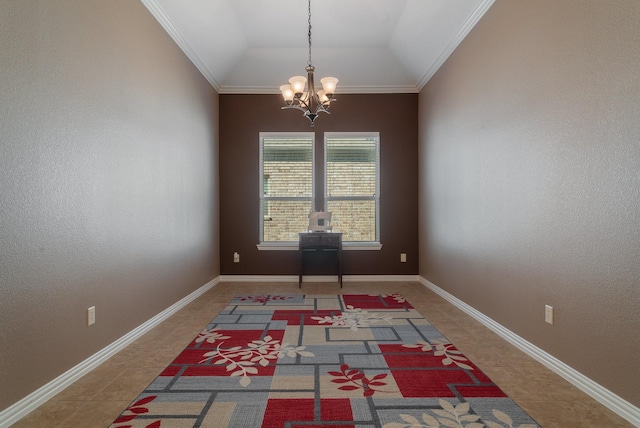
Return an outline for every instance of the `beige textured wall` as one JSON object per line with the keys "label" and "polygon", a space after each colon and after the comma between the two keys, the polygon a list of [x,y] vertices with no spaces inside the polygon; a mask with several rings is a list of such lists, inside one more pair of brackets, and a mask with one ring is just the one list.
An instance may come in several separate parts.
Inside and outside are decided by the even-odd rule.
{"label": "beige textured wall", "polygon": [[[525,1],[498,0],[420,94],[420,271],[421,275],[631,403],[640,405],[640,185],[640,3],[636,0],[547,0]],[[555,306],[556,322],[553,326],[544,323],[544,304]]]}
{"label": "beige textured wall", "polygon": [[[139,1],[121,0],[0,0],[0,410],[8,407],[219,275],[217,166],[218,96]],[[85,310],[94,304],[97,309],[97,324],[86,327]]]}

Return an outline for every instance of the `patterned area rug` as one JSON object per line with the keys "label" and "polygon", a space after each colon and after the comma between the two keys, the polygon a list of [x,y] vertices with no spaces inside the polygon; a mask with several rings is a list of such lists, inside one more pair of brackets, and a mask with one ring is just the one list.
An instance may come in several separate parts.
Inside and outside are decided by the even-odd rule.
{"label": "patterned area rug", "polygon": [[530,428],[539,426],[401,296],[395,295],[286,295],[238,296],[211,322],[112,424],[112,428],[137,427],[240,427],[244,428],[265,427],[400,428],[437,427],[492,428],[505,427]]}

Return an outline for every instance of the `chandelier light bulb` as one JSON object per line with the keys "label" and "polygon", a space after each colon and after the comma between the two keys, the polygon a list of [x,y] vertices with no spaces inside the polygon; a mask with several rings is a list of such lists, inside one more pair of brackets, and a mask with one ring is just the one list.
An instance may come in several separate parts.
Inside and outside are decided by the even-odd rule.
{"label": "chandelier light bulb", "polygon": [[304,92],[305,86],[307,80],[306,77],[302,76],[294,76],[289,79],[289,82],[293,90],[296,95],[300,94]]}
{"label": "chandelier light bulb", "polygon": [[329,99],[324,90],[319,90],[317,93],[319,99],[322,104],[324,104],[329,101]]}
{"label": "chandelier light bulb", "polygon": [[334,94],[339,80],[337,78],[333,77],[326,77],[321,79],[321,81],[323,88],[324,92],[326,93],[328,97],[332,96]]}
{"label": "chandelier light bulb", "polygon": [[285,102],[290,103],[293,101],[295,93],[294,92],[291,86],[292,85],[287,84],[285,85],[280,86],[280,90],[282,93]]}

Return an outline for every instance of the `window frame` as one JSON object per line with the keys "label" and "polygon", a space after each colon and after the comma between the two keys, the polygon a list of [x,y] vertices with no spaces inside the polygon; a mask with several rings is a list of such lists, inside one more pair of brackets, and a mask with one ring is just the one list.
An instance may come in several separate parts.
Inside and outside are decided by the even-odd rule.
{"label": "window frame", "polygon": [[[256,246],[258,250],[298,250],[298,241],[264,241],[264,210],[265,202],[272,200],[310,200],[312,209],[316,208],[316,179],[319,167],[316,157],[316,132],[259,132],[259,139],[259,214],[259,241]],[[312,197],[264,197],[264,138],[299,139],[310,138],[312,143]],[[375,229],[376,241],[343,241],[343,250],[381,250],[382,246],[380,239],[380,192],[381,180],[380,149],[381,141],[379,132],[323,132],[323,169],[322,174],[324,186],[321,205],[326,212],[328,200],[371,200],[371,197],[327,197],[327,138],[346,138],[353,137],[376,138],[376,190],[374,195],[376,220]]]}
{"label": "window frame", "polygon": [[[298,248],[298,241],[264,241],[264,210],[265,202],[274,201],[310,201],[313,210],[316,196],[315,190],[316,180],[315,132],[259,132],[259,138],[259,217],[259,242],[257,246],[259,250],[269,249],[280,250],[288,250],[292,247]],[[311,146],[312,160],[311,165],[312,183],[311,196],[269,197],[264,195],[264,179],[265,175],[264,168],[264,140],[268,138],[271,139],[311,139]]]}
{"label": "window frame", "polygon": [[[346,249],[371,250],[379,250],[382,246],[380,239],[380,185],[381,181],[380,166],[380,132],[325,132],[323,136],[323,153],[324,161],[323,182],[324,180],[323,208],[326,212],[329,200],[337,201],[344,200],[360,200],[364,201],[373,200],[375,203],[375,239],[372,241],[343,241],[343,246]],[[376,147],[375,159],[376,167],[376,179],[374,196],[370,197],[366,196],[329,196],[327,174],[328,166],[327,143],[329,139],[339,139],[341,138],[345,139],[354,138],[371,138],[375,139]]]}

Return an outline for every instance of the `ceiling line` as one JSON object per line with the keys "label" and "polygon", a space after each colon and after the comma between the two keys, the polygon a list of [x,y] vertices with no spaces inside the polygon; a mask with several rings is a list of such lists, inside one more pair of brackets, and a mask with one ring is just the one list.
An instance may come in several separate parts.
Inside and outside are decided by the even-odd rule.
{"label": "ceiling line", "polygon": [[[422,89],[441,67],[491,6],[495,0],[482,0],[478,6],[457,33],[449,42],[429,69],[425,72],[416,85],[357,86],[346,87],[340,86],[340,93],[419,93]],[[221,94],[272,94],[279,93],[278,88],[261,86],[222,86],[196,52],[166,14],[156,0],[140,0],[189,59],[217,92]]]}
{"label": "ceiling line", "polygon": [[216,79],[213,74],[182,35],[157,2],[156,0],[140,0],[144,5],[156,19],[183,52],[196,67],[216,91],[220,93],[221,89],[221,85]]}
{"label": "ceiling line", "polygon": [[418,82],[417,86],[420,91],[435,74],[446,61],[477,23],[493,4],[495,0],[483,0],[481,2],[473,13],[456,34],[449,42],[435,61]]}

